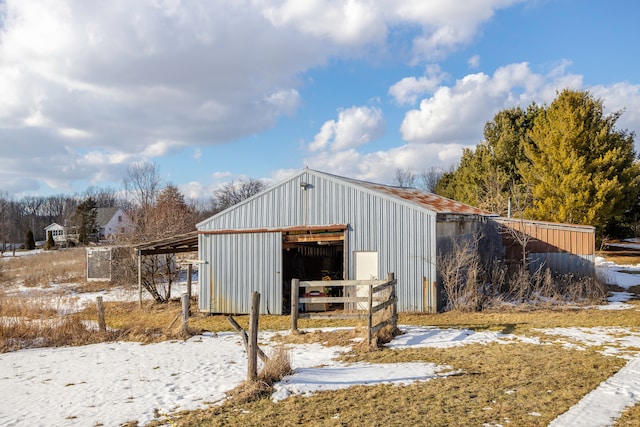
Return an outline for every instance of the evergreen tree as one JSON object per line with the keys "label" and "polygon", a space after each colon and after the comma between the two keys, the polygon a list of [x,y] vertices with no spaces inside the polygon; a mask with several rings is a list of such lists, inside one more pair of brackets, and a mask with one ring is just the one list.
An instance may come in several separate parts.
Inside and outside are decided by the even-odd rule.
{"label": "evergreen tree", "polygon": [[34,236],[32,230],[28,230],[26,233],[24,246],[25,250],[34,250],[36,247]]}
{"label": "evergreen tree", "polygon": [[71,221],[78,234],[78,241],[83,244],[87,244],[93,234],[97,232],[97,210],[95,201],[90,197],[77,206],[72,217]]}
{"label": "evergreen tree", "polygon": [[594,225],[601,231],[609,220],[632,206],[638,193],[638,166],[635,162],[636,157],[633,146],[634,134],[626,131],[617,130],[614,125],[620,116],[620,112],[605,116],[603,112],[603,103],[586,91],[575,91],[564,89],[544,112],[535,118],[533,127],[524,145],[524,152],[528,161],[519,163],[519,170],[524,182],[530,187],[533,200],[532,206],[526,210],[526,215],[534,219]]}
{"label": "evergreen tree", "polygon": [[[524,153],[524,143],[536,117],[542,109],[533,104],[524,110],[518,107],[501,111],[495,115],[493,121],[486,123],[484,130],[484,139],[474,150],[464,149],[459,166],[452,175],[443,175],[436,188],[439,194],[494,212],[502,214],[506,213],[509,198],[516,199],[520,198],[523,193],[521,173],[517,165],[528,161]],[[516,205],[525,205],[522,201]]]}

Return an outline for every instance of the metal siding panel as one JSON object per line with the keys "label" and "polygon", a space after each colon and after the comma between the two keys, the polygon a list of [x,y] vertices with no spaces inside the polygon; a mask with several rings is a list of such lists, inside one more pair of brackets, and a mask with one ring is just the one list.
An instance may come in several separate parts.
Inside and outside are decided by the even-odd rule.
{"label": "metal siding panel", "polygon": [[214,235],[207,236],[212,242],[211,266],[210,273],[213,279],[213,285],[211,291],[212,298],[210,312],[219,313],[248,313],[251,291],[261,292],[260,314],[280,314],[282,310],[282,295],[281,264],[282,250],[280,233],[251,233],[249,234],[236,234]]}
{"label": "metal siding panel", "polygon": [[[199,311],[210,312],[210,288],[209,284],[210,276],[210,266],[208,263],[199,266],[198,273],[199,280],[198,307]],[[209,256],[210,252],[209,248],[210,240],[208,236],[200,235],[198,238],[198,259],[205,260],[210,260]]]}

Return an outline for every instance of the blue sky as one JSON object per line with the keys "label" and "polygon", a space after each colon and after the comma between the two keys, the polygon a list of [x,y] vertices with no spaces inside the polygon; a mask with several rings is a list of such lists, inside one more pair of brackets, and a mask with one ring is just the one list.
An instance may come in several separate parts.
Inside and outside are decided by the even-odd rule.
{"label": "blue sky", "polygon": [[419,172],[432,167],[446,168],[456,164],[464,147],[474,147],[482,138],[483,125],[502,109],[552,101],[557,91],[566,87],[589,90],[604,101],[607,112],[625,110],[617,126],[636,132],[640,129],[640,88],[638,51],[640,6],[632,0],[594,1],[564,0],[478,0],[460,3],[447,0],[344,1],[240,0],[219,3],[202,0],[115,0],[108,2],[88,0],[3,0],[0,8],[0,190],[11,196],[82,192],[90,185],[119,189],[129,164],[147,161],[158,163],[164,182],[178,185],[187,196],[206,199],[222,183],[249,177],[277,181],[306,166],[359,179],[391,183],[398,168]]}

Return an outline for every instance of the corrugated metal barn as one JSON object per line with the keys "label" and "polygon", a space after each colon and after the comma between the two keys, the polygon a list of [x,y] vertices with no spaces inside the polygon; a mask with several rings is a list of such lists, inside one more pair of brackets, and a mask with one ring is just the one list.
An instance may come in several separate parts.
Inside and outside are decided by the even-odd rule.
{"label": "corrugated metal barn", "polygon": [[397,279],[398,311],[436,312],[443,307],[443,296],[437,285],[436,256],[440,247],[445,247],[454,236],[472,235],[484,227],[491,213],[426,192],[354,180],[309,169],[305,169],[294,176],[198,224],[199,259],[208,262],[200,267],[199,311],[211,313],[247,313],[251,291],[259,291],[261,295],[261,314],[282,314],[288,312],[291,278],[304,280],[385,278],[388,272],[394,272]]}

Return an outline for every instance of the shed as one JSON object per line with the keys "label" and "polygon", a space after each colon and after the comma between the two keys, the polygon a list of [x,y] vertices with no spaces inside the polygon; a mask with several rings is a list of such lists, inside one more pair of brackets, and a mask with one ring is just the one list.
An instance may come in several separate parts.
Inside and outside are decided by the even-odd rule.
{"label": "shed", "polygon": [[[492,222],[497,223],[497,231],[501,236],[505,253],[504,256],[507,261],[514,260],[519,263],[523,255],[523,243],[526,243],[525,251],[527,260],[531,270],[535,270],[541,266],[548,268],[555,274],[572,274],[580,276],[593,276],[595,272],[595,226],[581,225],[509,218],[493,218]],[[525,239],[518,239],[519,234]]]}
{"label": "shed", "polygon": [[388,272],[394,272],[397,279],[398,311],[436,312],[444,306],[442,289],[437,284],[436,257],[440,248],[445,248],[454,236],[473,235],[485,226],[488,218],[495,216],[489,212],[420,190],[396,187],[356,180],[305,168],[295,175],[234,206],[213,216],[197,225],[199,258],[207,263],[200,268],[199,310],[208,313],[247,313],[251,290],[262,293],[260,312],[264,314],[283,314],[289,309],[290,283],[293,278],[304,280],[337,279],[376,279],[386,277]]}

